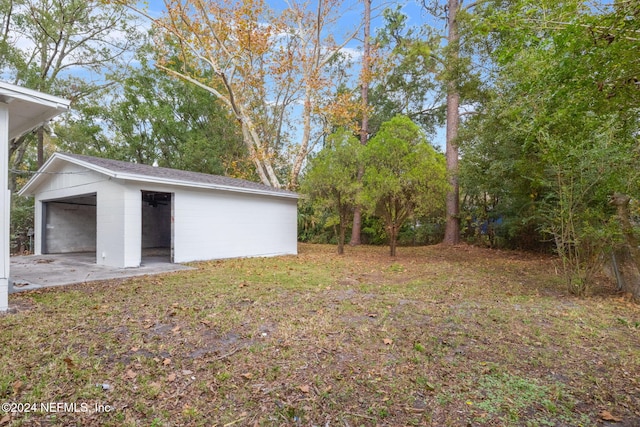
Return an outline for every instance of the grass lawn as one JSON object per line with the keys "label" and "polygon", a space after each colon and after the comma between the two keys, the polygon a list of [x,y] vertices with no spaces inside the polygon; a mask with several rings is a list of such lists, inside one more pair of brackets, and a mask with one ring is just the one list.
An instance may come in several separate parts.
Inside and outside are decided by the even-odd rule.
{"label": "grass lawn", "polygon": [[10,414],[0,411],[0,425],[225,426],[383,426],[640,426],[640,307],[606,290],[588,298],[567,297],[552,257],[465,247],[399,248],[399,257],[389,258],[386,247],[348,247],[346,256],[337,256],[333,246],[301,245],[299,257],[224,260],[194,264],[199,270],[149,277],[86,284],[15,294],[9,300],[15,311],[0,317],[0,400],[23,412]]}

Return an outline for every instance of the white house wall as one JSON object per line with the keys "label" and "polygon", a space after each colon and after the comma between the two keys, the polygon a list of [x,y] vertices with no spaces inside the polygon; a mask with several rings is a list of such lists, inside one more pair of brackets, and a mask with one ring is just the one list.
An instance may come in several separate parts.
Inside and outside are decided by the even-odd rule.
{"label": "white house wall", "polygon": [[175,192],[174,207],[174,262],[182,262],[235,257],[270,256],[297,253],[297,200],[292,198],[269,197],[220,191],[181,190]]}
{"label": "white house wall", "polygon": [[36,231],[36,253],[41,255],[42,202],[62,199],[81,195],[96,194],[96,263],[118,267],[138,267],[141,262],[142,246],[166,245],[166,231],[162,242],[143,241],[143,211],[142,191],[172,193],[173,227],[161,227],[172,231],[173,262],[181,262],[238,257],[271,256],[297,253],[297,198],[279,197],[218,190],[189,188],[177,185],[150,183],[113,179],[104,175],[67,162],[36,189],[35,219]]}

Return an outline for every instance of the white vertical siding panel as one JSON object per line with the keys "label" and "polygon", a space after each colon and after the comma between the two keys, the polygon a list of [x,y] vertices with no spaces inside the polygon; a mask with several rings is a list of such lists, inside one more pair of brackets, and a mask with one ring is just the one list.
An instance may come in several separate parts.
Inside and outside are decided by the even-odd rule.
{"label": "white vertical siding panel", "polygon": [[280,255],[297,253],[297,200],[293,199],[217,191],[179,190],[175,196],[175,238],[174,246],[176,262],[239,257]]}
{"label": "white vertical siding panel", "polygon": [[142,195],[139,187],[133,186],[128,186],[123,189],[123,199],[124,203],[123,210],[123,225],[124,229],[123,238],[123,267],[139,267],[141,263],[142,222]]}
{"label": "white vertical siding panel", "polygon": [[125,230],[123,218],[124,208],[123,187],[118,185],[110,185],[102,187],[97,196],[97,237],[96,252],[97,264],[119,267],[124,267],[124,236]]}
{"label": "white vertical siding panel", "polygon": [[43,215],[42,204],[41,199],[37,196],[35,197],[34,208],[35,212],[34,213],[34,255],[42,255],[42,248],[41,239],[44,235],[43,231],[43,220],[42,213]]}

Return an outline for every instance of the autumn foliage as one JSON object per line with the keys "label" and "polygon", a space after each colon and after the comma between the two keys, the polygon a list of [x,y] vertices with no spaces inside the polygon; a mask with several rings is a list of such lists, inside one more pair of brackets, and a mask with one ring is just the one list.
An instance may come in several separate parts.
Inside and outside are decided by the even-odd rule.
{"label": "autumn foliage", "polygon": [[[277,14],[262,0],[207,2],[200,0],[164,0],[166,11],[162,17],[155,18],[134,4],[128,4],[153,22],[157,54],[156,66],[170,74],[204,88],[221,100],[241,126],[244,142],[257,173],[263,183],[270,186],[295,188],[304,160],[327,130],[328,120],[342,123],[357,115],[357,103],[342,99],[334,100],[336,80],[330,75],[341,50],[357,33],[357,27],[339,43],[324,30],[336,22],[340,0],[322,0],[313,11],[306,3],[288,2],[284,10]],[[300,134],[292,135],[284,130],[293,116],[301,116]]]}

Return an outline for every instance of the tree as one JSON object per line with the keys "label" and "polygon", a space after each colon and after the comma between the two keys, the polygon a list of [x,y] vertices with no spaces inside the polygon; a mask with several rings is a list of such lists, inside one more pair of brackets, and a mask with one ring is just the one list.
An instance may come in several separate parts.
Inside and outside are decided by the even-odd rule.
{"label": "tree", "polygon": [[[4,53],[0,62],[6,78],[17,84],[44,92],[62,96],[75,102],[106,83],[102,80],[105,70],[123,57],[133,44],[137,35],[131,18],[122,6],[106,5],[97,0],[82,1],[76,0],[8,0],[5,5],[0,45],[0,53]],[[25,152],[24,144],[30,140],[26,136],[12,141],[10,145],[10,155],[13,159],[13,169],[18,168]],[[44,162],[44,129],[40,128],[37,133],[38,145],[38,166]],[[77,70],[81,70],[92,77],[81,77]]]}
{"label": "tree", "polygon": [[371,92],[371,106],[372,112],[369,124],[370,133],[375,134],[382,123],[391,119],[398,114],[405,115],[417,124],[429,135],[435,134],[436,128],[444,123],[444,112],[446,108],[442,94],[441,85],[437,78],[442,72],[442,63],[440,59],[440,36],[428,27],[408,27],[408,17],[399,10],[386,9],[383,13],[385,25],[378,30],[375,41],[380,59],[376,64],[377,68],[373,73],[374,82]]}
{"label": "tree", "polygon": [[[483,18],[476,21],[476,30],[491,39],[490,59],[498,66],[493,88],[497,94],[477,109],[479,114],[467,123],[465,148],[465,169],[477,168],[473,163],[487,159],[486,178],[476,181],[476,187],[489,193],[504,208],[506,200],[523,208],[518,215],[535,219],[539,230],[551,238],[562,261],[569,291],[582,294],[590,285],[602,251],[615,246],[625,232],[617,226],[616,210],[608,201],[615,193],[638,195],[634,185],[638,168],[637,149],[638,113],[634,106],[639,97],[634,78],[640,71],[636,60],[638,24],[627,18],[640,12],[632,3],[622,2],[611,5],[601,5],[598,11],[581,1],[543,4],[524,0],[516,2],[485,2],[475,12]],[[500,181],[513,190],[510,194],[496,191]]]}
{"label": "tree", "polygon": [[[383,42],[395,44],[392,59],[400,59],[392,70],[387,79],[391,87],[407,95],[399,96],[393,91],[387,92],[386,86],[380,86],[381,98],[386,101],[381,104],[379,111],[388,114],[399,107],[405,109],[401,113],[406,114],[429,130],[440,124],[443,117],[446,125],[446,155],[450,189],[447,195],[445,233],[443,243],[448,244],[457,244],[460,238],[460,224],[458,171],[459,151],[457,134],[460,123],[460,105],[472,103],[477,95],[478,83],[477,72],[471,70],[471,57],[461,56],[463,49],[459,30],[460,14],[466,14],[480,2],[472,2],[463,8],[460,0],[448,0],[444,2],[437,0],[423,1],[423,6],[433,17],[435,22],[441,20],[445,22],[441,29],[434,25],[423,26],[419,31],[405,30],[405,17],[397,11],[386,13],[387,25],[380,37]],[[421,76],[415,70],[425,70]]]}
{"label": "tree", "polygon": [[122,88],[110,97],[109,105],[105,105],[101,99],[93,99],[77,104],[75,116],[55,128],[62,148],[73,152],[101,156],[144,164],[152,164],[156,161],[162,166],[199,172],[248,178],[255,178],[251,164],[245,165],[247,155],[239,127],[219,101],[207,91],[166,74],[149,64],[146,51],[137,53],[138,64],[134,67],[127,67],[119,74],[128,76],[121,82]]}
{"label": "tree", "polygon": [[398,115],[382,125],[377,134],[367,144],[364,155],[365,171],[363,178],[363,203],[369,213],[380,217],[384,221],[389,242],[391,256],[396,256],[397,240],[399,230],[408,218],[417,213],[425,215],[436,211],[443,206],[444,196],[447,187],[444,158],[427,142],[421,129],[407,117]]}
{"label": "tree", "polygon": [[307,11],[311,3],[305,2],[297,2],[289,0],[287,10],[283,14],[285,28],[288,29],[290,42],[286,61],[279,60],[277,64],[289,64],[290,59],[295,59],[292,65],[300,71],[300,83],[302,94],[303,109],[302,114],[302,136],[294,157],[288,184],[289,188],[295,188],[300,171],[307,156],[325,134],[326,128],[322,123],[314,134],[312,126],[312,121],[314,117],[320,116],[323,109],[330,110],[334,105],[325,103],[324,99],[328,98],[332,86],[329,71],[341,49],[357,35],[359,27],[353,30],[342,39],[339,45],[333,35],[326,36],[325,32],[336,28],[340,14],[340,10],[343,4],[342,0],[318,0],[314,12]]}
{"label": "tree", "polygon": [[[335,43],[332,36],[327,36],[327,26],[334,22],[342,3],[335,0],[320,0],[314,13],[307,10],[308,4],[291,2],[277,17],[263,0],[251,0],[220,2],[205,2],[201,0],[165,0],[166,14],[161,18],[155,19],[143,11],[138,11],[152,20],[157,31],[156,44],[159,49],[157,66],[166,72],[198,86],[216,96],[240,124],[244,143],[261,181],[268,186],[281,187],[284,179],[289,187],[295,187],[304,160],[319,139],[312,134],[312,120],[319,114],[324,92],[332,83],[327,74],[332,60],[353,35],[347,37],[339,44]],[[283,124],[300,99],[303,104],[303,132],[301,140],[289,146],[281,141]],[[178,58],[173,54],[176,48],[180,53]]]}
{"label": "tree", "polygon": [[458,86],[458,80],[454,77],[457,70],[460,49],[457,18],[459,6],[458,0],[448,0],[447,13],[448,27],[447,44],[448,52],[447,59],[449,78],[447,82],[447,90],[446,141],[446,157],[450,188],[447,194],[446,203],[446,223],[445,234],[443,243],[453,245],[459,243],[460,236],[459,199],[458,166],[459,153],[457,137],[460,118],[460,94]]}
{"label": "tree", "polygon": [[358,176],[361,165],[361,157],[362,147],[358,140],[347,130],[342,129],[328,137],[327,144],[316,156],[311,158],[301,186],[301,191],[311,199],[317,209],[332,212],[328,223],[334,227],[338,243],[337,252],[343,255],[346,230],[362,186]]}
{"label": "tree", "polygon": [[[371,77],[371,58],[370,37],[371,15],[371,0],[363,0],[364,4],[364,28],[362,66],[360,79],[361,81],[361,112],[362,118],[360,132],[360,143],[366,146],[369,136],[369,127],[368,123],[369,117],[369,88]],[[361,242],[361,236],[362,214],[360,206],[354,206],[352,234],[350,242],[351,245],[359,245]],[[358,180],[361,181],[364,170],[360,169],[358,173]]]}

